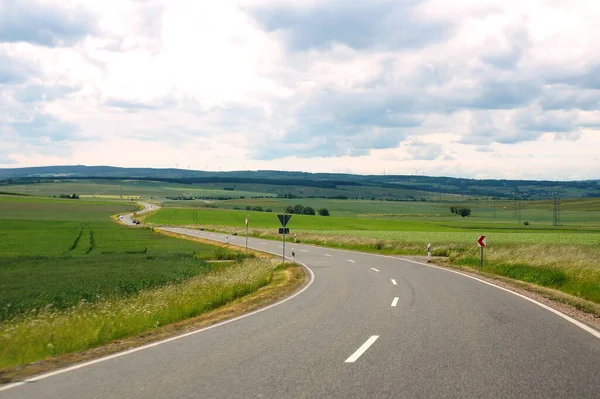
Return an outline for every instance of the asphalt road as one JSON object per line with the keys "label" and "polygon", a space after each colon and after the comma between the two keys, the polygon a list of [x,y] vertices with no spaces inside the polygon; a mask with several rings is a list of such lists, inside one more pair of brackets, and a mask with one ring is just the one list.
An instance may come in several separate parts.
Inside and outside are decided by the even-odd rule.
{"label": "asphalt road", "polygon": [[[158,209],[158,206],[152,204],[144,203],[140,203],[144,208],[136,213],[139,215],[143,215],[144,214],[155,210]],[[121,222],[125,224],[130,226],[134,226],[135,224],[133,221],[135,218],[132,213],[128,214],[122,215],[119,218]]]}
{"label": "asphalt road", "polygon": [[[288,257],[294,249],[298,261],[305,263],[314,272],[314,280],[301,294],[272,308],[202,332],[0,391],[1,399],[24,398],[474,398],[600,398],[600,337],[529,301],[497,288],[452,272],[395,258],[290,243],[286,248]],[[248,243],[251,248],[281,253],[281,243],[251,238]],[[168,230],[223,241],[227,238],[222,234],[172,228]],[[244,245],[244,237],[228,236],[228,242]]]}

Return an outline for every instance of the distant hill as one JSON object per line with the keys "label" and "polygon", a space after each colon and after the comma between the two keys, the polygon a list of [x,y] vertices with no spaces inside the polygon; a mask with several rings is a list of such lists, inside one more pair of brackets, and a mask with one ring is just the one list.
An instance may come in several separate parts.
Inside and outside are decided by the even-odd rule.
{"label": "distant hill", "polygon": [[187,184],[222,183],[312,187],[335,189],[346,186],[364,187],[361,191],[367,194],[377,188],[414,190],[431,194],[458,194],[476,197],[487,197],[533,199],[550,198],[557,192],[564,198],[600,197],[600,180],[574,181],[540,181],[536,180],[472,179],[408,175],[360,175],[333,173],[313,173],[265,170],[249,171],[213,172],[168,168],[164,169],[152,168],[127,168],[107,166],[94,166],[75,165],[71,166],[56,166],[0,169],[0,185],[39,182],[48,180],[95,179],[129,179],[152,180]]}

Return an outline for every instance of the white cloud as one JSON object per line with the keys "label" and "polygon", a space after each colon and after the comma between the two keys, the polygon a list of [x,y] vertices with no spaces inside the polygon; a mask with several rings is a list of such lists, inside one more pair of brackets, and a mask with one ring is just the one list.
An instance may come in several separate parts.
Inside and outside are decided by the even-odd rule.
{"label": "white cloud", "polygon": [[[47,1],[11,2],[0,8],[0,25],[9,15],[18,15],[0,29],[0,162],[5,166],[77,163],[129,166],[173,166],[227,170],[253,168],[370,173],[424,173],[450,176],[564,179],[598,178],[598,158],[593,150],[599,146],[600,110],[600,5],[587,1],[532,0],[446,1],[379,1],[348,4],[337,0],[323,2],[250,0],[211,2],[161,1]],[[33,20],[45,30],[37,35],[24,27]]]}

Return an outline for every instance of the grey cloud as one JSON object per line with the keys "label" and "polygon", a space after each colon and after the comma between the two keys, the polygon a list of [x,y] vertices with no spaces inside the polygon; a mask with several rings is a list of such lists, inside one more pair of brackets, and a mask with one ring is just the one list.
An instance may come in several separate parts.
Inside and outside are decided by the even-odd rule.
{"label": "grey cloud", "polygon": [[404,143],[406,149],[410,155],[412,160],[433,160],[438,158],[443,155],[442,146],[441,144],[423,142],[416,139],[414,139]]}
{"label": "grey cloud", "polygon": [[594,64],[580,71],[575,70],[566,72],[549,77],[549,83],[564,84],[582,88],[600,90],[600,65]]}
{"label": "grey cloud", "polygon": [[526,30],[520,28],[515,30],[507,32],[504,38],[506,43],[502,46],[497,46],[491,45],[488,50],[488,51],[481,55],[480,57],[483,62],[498,69],[509,70],[513,70],[525,51],[530,48],[531,42]]}
{"label": "grey cloud", "polygon": [[576,88],[563,84],[549,85],[545,88],[539,102],[540,106],[546,110],[569,110],[578,109],[588,111],[600,109],[600,89],[590,89]]}
{"label": "grey cloud", "polygon": [[3,0],[0,6],[0,42],[28,42],[45,46],[54,46],[66,43],[71,43],[84,37],[89,33],[96,31],[96,23],[90,14],[80,8],[57,7],[27,0]]}
{"label": "grey cloud", "polygon": [[254,156],[259,159],[271,159],[288,155],[307,157],[316,156],[365,155],[372,149],[396,148],[412,129],[421,125],[423,119],[421,115],[405,112],[402,103],[398,104],[396,99],[383,93],[346,93],[331,91],[323,91],[308,99],[295,115],[295,126],[285,129],[284,137],[270,138],[268,142],[254,142]]}
{"label": "grey cloud", "polygon": [[37,140],[41,138],[46,138],[53,142],[56,142],[80,139],[77,135],[77,130],[75,126],[64,122],[51,115],[42,113],[36,113],[28,120],[9,123],[9,126],[22,138],[26,140]]}
{"label": "grey cloud", "polygon": [[44,101],[52,101],[57,99],[66,97],[68,94],[72,93],[78,89],[78,87],[73,87],[62,85],[44,85],[35,83],[37,84],[29,84],[20,89],[16,90],[15,97],[18,100],[25,103]]}
{"label": "grey cloud", "polygon": [[32,65],[14,57],[10,56],[0,49],[0,84],[16,84],[25,82],[31,77],[40,73],[39,69],[36,65]]}
{"label": "grey cloud", "polygon": [[128,110],[155,110],[160,107],[157,105],[152,105],[133,101],[129,101],[124,99],[114,99],[106,99],[103,103],[104,105],[115,108],[120,108]]}
{"label": "grey cloud", "polygon": [[534,115],[534,111],[530,110],[525,110],[517,113],[517,115],[514,119],[514,123],[516,127],[525,130],[536,132],[568,132],[577,127],[577,119],[575,115],[571,113],[543,112],[539,112]]}
{"label": "grey cloud", "polygon": [[356,49],[388,48],[386,49],[417,48],[426,43],[442,40],[448,36],[453,27],[447,24],[422,21],[414,9],[420,4],[415,0],[401,0],[396,1],[362,2],[350,2],[336,1],[325,4],[321,2],[311,7],[277,6],[271,7],[267,6],[249,9],[249,13],[268,31],[282,30],[288,33],[289,45],[295,50],[321,49],[328,48],[337,42]]}
{"label": "grey cloud", "polygon": [[470,107],[484,109],[510,109],[527,105],[534,101],[538,97],[541,90],[541,85],[535,82],[527,81],[522,81],[518,79],[501,81],[491,78],[488,80],[484,81],[480,89],[481,91],[463,105]]}
{"label": "grey cloud", "polygon": [[10,157],[9,156],[4,154],[0,154],[0,164],[14,164],[15,162],[15,160]]}

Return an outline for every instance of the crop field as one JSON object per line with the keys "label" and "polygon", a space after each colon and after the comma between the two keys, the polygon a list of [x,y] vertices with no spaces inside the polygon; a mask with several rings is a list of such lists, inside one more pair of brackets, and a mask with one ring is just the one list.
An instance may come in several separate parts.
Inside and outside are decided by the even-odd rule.
{"label": "crop field", "polygon": [[[163,225],[204,225],[243,226],[246,215],[249,214],[250,223],[251,227],[265,228],[269,227],[276,229],[280,226],[276,213],[239,211],[235,210],[170,208],[164,208],[144,219],[148,224]],[[453,231],[458,229],[451,227],[445,227],[434,224],[412,221],[402,221],[379,219],[340,217],[330,217],[302,215],[294,215],[288,225],[291,229],[308,230],[314,229],[333,230],[346,230],[350,231],[363,230],[399,230],[397,229],[428,231]]]}
{"label": "crop field", "polygon": [[147,228],[125,228],[107,219],[111,214],[134,210],[136,206],[128,205],[86,203],[80,200],[0,197],[0,321],[49,307],[65,310],[83,300],[91,302],[104,298],[128,295],[145,289],[183,280],[208,271],[207,264],[196,260],[194,255],[214,251],[213,246],[167,237],[153,232]]}
{"label": "crop field", "polygon": [[135,180],[99,180],[58,181],[46,183],[24,184],[2,186],[1,191],[8,192],[21,193],[38,196],[58,196],[62,194],[69,194],[76,193],[86,198],[102,200],[128,198],[126,199],[154,198],[163,200],[167,197],[187,196],[198,197],[234,197],[271,196],[276,195],[268,192],[239,189],[232,191],[223,189],[231,185],[213,185],[179,184],[155,181]]}
{"label": "crop field", "polygon": [[[278,265],[267,259],[246,259],[254,256],[197,242],[175,238],[153,232],[151,228],[122,226],[109,219],[111,215],[136,210],[137,206],[127,202],[109,202],[28,197],[0,196],[0,370],[54,356],[95,347],[112,341],[204,313],[258,290],[271,282]],[[223,259],[214,264],[213,259]]]}
{"label": "crop field", "polygon": [[[484,271],[554,288],[600,304],[600,199],[564,201],[562,214],[563,226],[552,226],[551,221],[539,222],[551,212],[548,201],[529,202],[525,211],[521,207],[521,217],[527,214],[531,221],[529,225],[518,224],[512,220],[515,214],[514,205],[509,201],[500,202],[505,214],[499,209],[487,214],[483,207],[473,212],[474,216],[464,218],[440,214],[450,204],[430,203],[380,203],[379,215],[352,217],[293,215],[288,226],[300,242],[313,244],[391,254],[425,255],[428,242],[432,244],[433,254],[447,257],[451,264],[478,268],[478,249],[475,244],[479,234],[488,236]],[[147,223],[195,226],[231,233],[244,234],[244,220],[247,213],[250,217],[250,232],[252,236],[278,240],[277,229],[280,225],[275,213],[249,212],[240,210],[165,208],[147,218]],[[388,217],[404,206],[420,211],[418,215]],[[320,204],[329,204],[331,208],[345,206],[349,201],[332,202],[328,199]],[[367,209],[370,204],[353,204]],[[310,204],[298,198],[295,203]],[[429,216],[422,215],[429,211]],[[372,208],[366,212],[376,211]]]}

